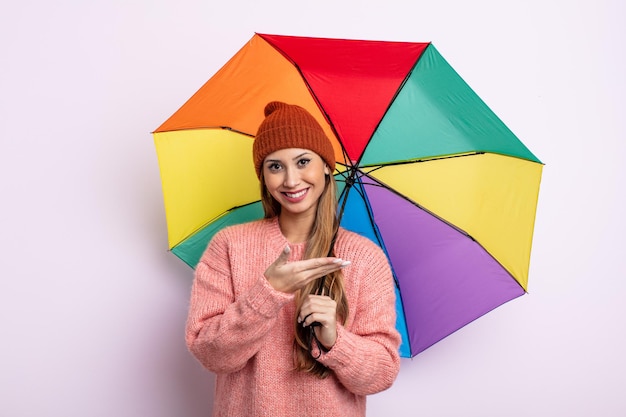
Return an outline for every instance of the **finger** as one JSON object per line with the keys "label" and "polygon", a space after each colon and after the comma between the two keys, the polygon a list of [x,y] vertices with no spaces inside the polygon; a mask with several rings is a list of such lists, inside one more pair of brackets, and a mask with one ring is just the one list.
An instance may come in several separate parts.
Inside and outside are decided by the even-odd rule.
{"label": "finger", "polygon": [[296,268],[296,272],[306,274],[308,280],[319,278],[330,273],[338,270],[350,264],[350,262],[335,258],[316,258],[297,262],[292,264]]}
{"label": "finger", "polygon": [[320,312],[313,312],[308,314],[302,322],[301,324],[303,327],[307,327],[313,325],[317,323],[323,327],[328,328],[332,326],[336,323],[336,316],[334,312],[328,311]]}
{"label": "finger", "polygon": [[340,258],[332,257],[321,257],[319,258],[313,258],[305,260],[300,261],[301,265],[306,269],[311,269],[323,267],[341,268],[350,265],[351,263],[350,261],[346,261]]}
{"label": "finger", "polygon": [[303,302],[302,307],[302,311],[306,310],[310,310],[312,311],[318,309],[335,305],[336,303],[330,296],[326,295],[312,294],[308,294]]}
{"label": "finger", "polygon": [[288,259],[289,261],[289,256],[291,251],[289,246],[287,244],[280,254],[276,261],[277,264],[282,264],[287,263]]}
{"label": "finger", "polygon": [[331,297],[327,295],[312,294],[308,294],[307,297],[307,301],[309,301],[313,303],[320,303],[329,302],[333,301]]}
{"label": "finger", "polygon": [[303,324],[304,327],[316,321],[321,321],[328,322],[328,320],[336,317],[336,302],[327,296],[309,295],[303,303],[302,307],[298,316],[298,322]]}
{"label": "finger", "polygon": [[305,317],[301,323],[303,327],[307,327],[314,323],[319,323],[323,325],[326,321],[324,317],[324,314],[316,312],[312,312],[305,316]]}
{"label": "finger", "polygon": [[303,317],[305,318],[301,319],[299,317],[298,321],[300,324],[301,322],[304,328],[307,325],[306,322],[309,317],[313,315],[312,311]]}
{"label": "finger", "polygon": [[341,268],[343,268],[350,265],[351,263],[351,261],[344,260],[340,258],[335,258],[333,262],[333,263],[338,265]]}

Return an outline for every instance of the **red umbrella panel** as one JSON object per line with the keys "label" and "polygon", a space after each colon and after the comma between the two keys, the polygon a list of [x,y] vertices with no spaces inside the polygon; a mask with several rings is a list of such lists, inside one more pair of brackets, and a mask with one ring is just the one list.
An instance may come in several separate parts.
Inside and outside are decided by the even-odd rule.
{"label": "red umbrella panel", "polygon": [[394,42],[315,38],[257,34],[177,111],[154,132],[163,186],[170,250],[194,268],[211,237],[223,227],[263,217],[258,184],[252,162],[252,144],[266,104],[276,100],[303,106],[319,121],[334,145],[342,226],[375,240],[388,256],[397,284],[397,326],[403,338],[400,355],[410,358],[498,306],[526,292],[535,214],[543,165],[470,88],[430,43]]}

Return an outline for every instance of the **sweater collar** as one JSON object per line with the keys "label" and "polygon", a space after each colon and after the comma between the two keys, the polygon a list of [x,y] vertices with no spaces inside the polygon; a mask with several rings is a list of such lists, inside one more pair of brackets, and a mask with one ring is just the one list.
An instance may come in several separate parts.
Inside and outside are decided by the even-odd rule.
{"label": "sweater collar", "polygon": [[269,220],[270,225],[267,238],[274,242],[280,242],[281,247],[289,246],[291,250],[290,260],[295,260],[302,259],[304,255],[306,248],[306,242],[298,243],[289,243],[285,236],[283,235],[278,221],[278,217],[277,216]]}

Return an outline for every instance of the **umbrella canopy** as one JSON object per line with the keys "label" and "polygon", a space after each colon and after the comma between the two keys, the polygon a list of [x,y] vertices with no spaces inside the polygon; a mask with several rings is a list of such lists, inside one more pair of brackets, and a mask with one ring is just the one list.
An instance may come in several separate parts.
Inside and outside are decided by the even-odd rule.
{"label": "umbrella canopy", "polygon": [[266,104],[276,100],[303,106],[318,120],[333,143],[337,165],[335,175],[340,186],[341,226],[366,236],[378,243],[388,256],[397,284],[398,329],[402,335],[401,356],[411,357],[498,306],[526,292],[533,230],[542,164],[470,88],[430,43],[368,41],[297,37],[257,34],[177,111],[154,132],[162,180],[170,250],[194,268],[211,237],[223,227],[263,217],[258,184],[252,161],[252,144]]}

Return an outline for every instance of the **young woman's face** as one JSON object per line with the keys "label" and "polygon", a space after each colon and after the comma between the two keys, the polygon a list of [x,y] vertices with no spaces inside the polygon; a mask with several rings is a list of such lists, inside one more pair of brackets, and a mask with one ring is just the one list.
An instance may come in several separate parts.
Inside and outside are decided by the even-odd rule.
{"label": "young woman's face", "polygon": [[296,215],[310,215],[315,213],[317,202],[325,187],[325,175],[331,174],[329,168],[318,154],[308,149],[292,148],[278,150],[268,155],[265,159],[262,166],[265,185],[269,192],[280,204],[283,212]]}

